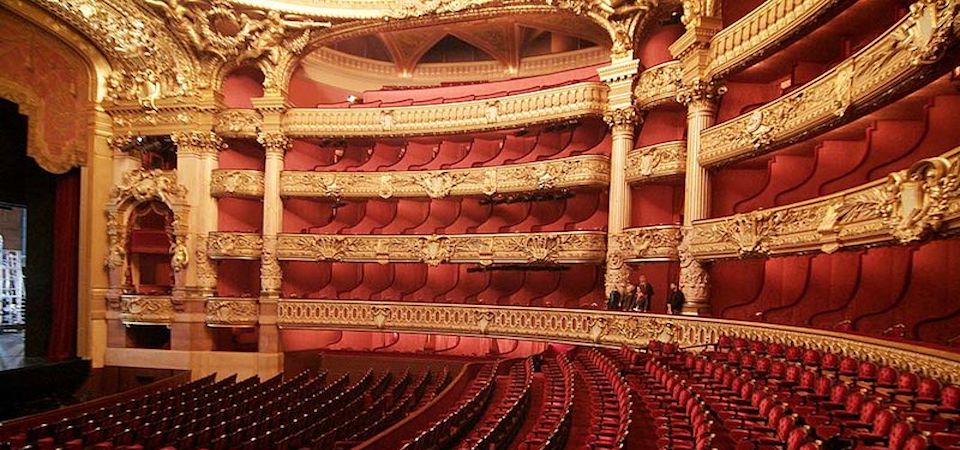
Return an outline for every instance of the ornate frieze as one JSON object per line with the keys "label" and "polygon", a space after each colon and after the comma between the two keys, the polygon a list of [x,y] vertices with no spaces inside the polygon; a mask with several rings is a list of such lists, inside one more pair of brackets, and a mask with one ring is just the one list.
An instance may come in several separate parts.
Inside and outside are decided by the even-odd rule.
{"label": "ornate frieze", "polygon": [[484,265],[498,263],[601,263],[604,259],[606,248],[606,234],[601,232],[549,232],[543,233],[476,234],[458,235],[339,235],[281,234],[278,238],[278,259],[285,260],[362,262],[420,262],[435,266],[444,263],[478,263]]}
{"label": "ornate frieze", "polygon": [[227,326],[234,327],[253,326],[258,323],[259,313],[259,307],[257,299],[249,298],[212,297],[207,299],[205,305],[206,323],[210,326]]}
{"label": "ornate frieze", "polygon": [[940,157],[920,161],[908,169],[891,174],[886,178],[853,189],[795,204],[743,214],[695,222],[693,227],[695,232],[690,244],[691,255],[706,259],[818,251],[831,252],[844,247],[883,243],[907,243],[926,238],[933,233],[950,231],[960,228],[960,149],[955,149]]}
{"label": "ornate frieze", "polygon": [[172,141],[177,145],[177,154],[191,154],[201,156],[215,156],[224,148],[224,144],[218,135],[213,132],[189,131],[187,132],[176,132],[171,134]]}
{"label": "ornate frieze", "polygon": [[681,240],[680,225],[660,225],[625,229],[621,234],[615,236],[625,260],[630,262],[677,260],[678,256],[677,248]]}
{"label": "ornate frieze", "polygon": [[125,324],[129,324],[168,325],[173,322],[175,310],[173,302],[170,296],[126,295],[122,295],[120,302],[120,320]]}
{"label": "ornate frieze", "polygon": [[635,96],[635,104],[639,110],[646,110],[665,103],[676,101],[677,88],[682,75],[682,66],[680,61],[673,60],[646,69],[640,73],[634,92]]}
{"label": "ornate frieze", "polygon": [[225,197],[256,198],[262,198],[264,193],[264,172],[256,170],[226,169],[216,169],[211,172],[211,195],[218,198]]}
{"label": "ornate frieze", "polygon": [[630,183],[643,182],[666,177],[685,174],[687,141],[671,141],[639,148],[633,150],[627,154],[626,181]]}
{"label": "ornate frieze", "polygon": [[177,183],[176,171],[136,169],[126,173],[120,183],[111,189],[111,198],[114,204],[119,204],[128,199],[138,202],[157,200],[170,204],[184,202],[186,197],[186,188]]}
{"label": "ornate frieze", "polygon": [[840,0],[767,0],[743,17],[717,32],[710,41],[710,62],[706,71],[712,77],[722,77],[734,70],[746,66],[781,46],[788,40],[807,29],[818,20],[826,16],[846,3]]}
{"label": "ornate frieze", "polygon": [[282,127],[285,134],[296,137],[308,137],[315,136],[329,138],[342,137],[436,135],[455,133],[465,133],[551,122],[579,117],[602,115],[606,109],[607,86],[597,82],[585,82],[533,92],[484,100],[440,104],[383,108],[292,108],[283,115]]}
{"label": "ornate frieze", "polygon": [[281,177],[281,195],[287,197],[383,198],[400,197],[428,197],[436,199],[452,196],[488,195],[591,186],[605,186],[609,181],[609,163],[607,157],[595,155],[585,155],[574,157],[531,163],[480,168],[421,171],[351,172],[283,171]]}
{"label": "ornate frieze", "polygon": [[261,113],[254,109],[227,109],[220,111],[217,115],[217,120],[214,130],[218,135],[225,137],[233,137],[256,138],[258,135],[263,124],[263,117]]}
{"label": "ornate frieze", "polygon": [[306,328],[380,330],[502,337],[595,345],[643,347],[651,340],[672,341],[683,347],[715,343],[721,335],[795,344],[825,352],[836,352],[936,378],[951,383],[960,382],[960,357],[955,353],[897,342],[810,328],[800,328],[774,324],[735,321],[689,316],[668,316],[606,311],[574,310],[555,308],[483,306],[479,305],[340,300],[305,300],[283,299],[278,303],[278,324],[285,328]]}
{"label": "ornate frieze", "polygon": [[254,233],[230,232],[211,232],[208,237],[207,242],[207,253],[209,258],[214,259],[248,259],[255,260],[261,257],[263,246],[263,240],[260,234]]}
{"label": "ornate frieze", "polygon": [[919,79],[931,69],[931,64],[939,60],[946,48],[955,41],[956,31],[953,24],[957,14],[957,5],[954,1],[934,0],[921,0],[911,5],[911,12],[890,30],[850,58],[801,88],[748,113],[707,129],[703,132],[700,159],[703,164],[711,165],[770,151],[788,144],[821,130],[853,118],[855,110],[872,107],[912,87],[911,81]]}

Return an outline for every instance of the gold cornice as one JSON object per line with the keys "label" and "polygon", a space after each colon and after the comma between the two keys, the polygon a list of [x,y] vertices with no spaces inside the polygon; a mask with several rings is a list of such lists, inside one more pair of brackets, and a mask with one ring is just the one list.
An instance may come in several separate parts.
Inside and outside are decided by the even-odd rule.
{"label": "gold cornice", "polygon": [[210,185],[210,195],[218,198],[227,197],[252,198],[262,198],[264,193],[264,172],[256,170],[222,169],[216,169],[211,172]]}
{"label": "gold cornice", "polygon": [[658,225],[625,229],[621,234],[616,236],[624,261],[629,262],[674,261],[680,260],[677,249],[681,241],[680,225]]}
{"label": "gold cornice", "polygon": [[259,318],[259,309],[258,300],[254,298],[212,297],[205,300],[205,319],[208,326],[247,327],[257,325]]}
{"label": "gold cornice", "polygon": [[210,232],[208,238],[207,243],[208,247],[207,252],[209,258],[214,260],[221,259],[241,259],[254,260],[259,259],[262,253],[263,245],[263,239],[261,235],[257,233],[231,232]]}
{"label": "gold cornice", "polygon": [[745,16],[717,32],[710,40],[710,62],[706,70],[709,77],[720,78],[737,69],[747,66],[775,50],[797,34],[808,29],[820,19],[833,12],[837,7],[848,3],[842,0],[767,0]]}
{"label": "gold cornice", "polygon": [[282,260],[363,262],[420,262],[435,266],[444,263],[477,263],[483,265],[498,263],[599,263],[604,260],[606,247],[606,234],[602,232],[585,232],[558,232],[448,235],[341,235],[281,234],[278,238],[278,258]]}
{"label": "gold cornice", "polygon": [[849,120],[912,88],[936,67],[933,63],[938,61],[948,47],[954,43],[956,35],[952,25],[957,12],[957,4],[953,1],[919,0],[913,7],[914,11],[877,39],[851,57],[801,88],[752,111],[707,129],[702,134],[700,160],[703,165],[713,165],[768,152]]}
{"label": "gold cornice", "polygon": [[701,259],[731,258],[757,255],[780,255],[821,251],[830,253],[841,248],[868,245],[910,243],[938,234],[948,234],[960,229],[960,147],[939,157],[923,160],[904,170],[891,174],[886,178],[834,194],[790,205],[720,218],[693,222],[690,250],[692,256]]}
{"label": "gold cornice", "polygon": [[597,82],[585,82],[535,92],[482,100],[455,103],[381,108],[294,108],[287,111],[283,117],[282,128],[287,135],[295,137],[361,137],[418,136],[476,132],[517,127],[558,121],[587,116],[598,116],[605,113],[607,86]]}
{"label": "gold cornice", "polygon": [[647,68],[640,73],[637,84],[634,91],[636,107],[641,110],[649,109],[664,104],[676,101],[677,88],[682,76],[682,65],[680,61],[672,60]]}
{"label": "gold cornice", "polygon": [[171,296],[126,295],[122,295],[120,301],[120,318],[121,322],[127,325],[168,325],[173,322],[175,310]]}
{"label": "gold cornice", "polygon": [[178,133],[189,133],[197,130],[198,125],[206,125],[208,130],[214,123],[216,106],[212,103],[197,101],[184,101],[180,99],[161,99],[156,101],[154,109],[146,109],[138,103],[129,101],[117,102],[111,102],[105,107],[106,111],[113,120],[114,135],[160,135]]}
{"label": "gold cornice", "polygon": [[436,199],[455,196],[487,195],[592,186],[604,186],[609,183],[609,161],[607,157],[596,155],[585,155],[573,157],[528,163],[481,168],[411,171],[361,172],[285,171],[281,173],[281,195],[287,197],[359,198],[427,197]]}
{"label": "gold cornice", "polygon": [[841,352],[846,355],[953,383],[960,382],[960,354],[906,343],[816,329],[688,316],[669,316],[649,314],[551,308],[344,300],[306,300],[282,299],[278,304],[278,325],[283,328],[347,329],[463,335],[527,339],[590,345],[644,347],[651,340],[673,341],[682,347],[715,344],[721,335],[798,345],[824,352]]}
{"label": "gold cornice", "polygon": [[686,141],[680,140],[651,145],[634,149],[627,154],[626,181],[630,183],[646,182],[667,177],[685,174],[686,163]]}

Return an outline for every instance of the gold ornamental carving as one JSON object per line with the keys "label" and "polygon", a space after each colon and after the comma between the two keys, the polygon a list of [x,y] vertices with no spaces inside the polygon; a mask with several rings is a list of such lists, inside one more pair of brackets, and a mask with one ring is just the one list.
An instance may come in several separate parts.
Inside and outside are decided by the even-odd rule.
{"label": "gold ornamental carving", "polygon": [[217,122],[213,130],[220,136],[238,138],[255,138],[259,133],[263,124],[263,118],[261,113],[253,109],[241,109],[227,109],[222,111],[217,114]]}
{"label": "gold ornamental carving", "polygon": [[125,173],[120,183],[113,187],[111,191],[111,198],[115,204],[119,204],[129,199],[139,203],[154,200],[163,202],[169,205],[185,202],[186,194],[186,188],[178,184],[175,171],[136,169]]}
{"label": "gold ornamental carving", "polygon": [[824,352],[836,352],[904,370],[909,370],[950,383],[960,383],[960,357],[956,353],[900,342],[817,329],[689,316],[666,316],[650,314],[552,308],[345,300],[313,300],[281,299],[278,304],[278,325],[290,329],[301,328],[383,330],[402,332],[422,332],[541,340],[590,345],[644,347],[651,340],[672,341],[682,347],[714,344],[721,335],[798,345]]}
{"label": "gold ornamental carving", "polygon": [[642,120],[635,107],[633,106],[621,108],[610,109],[605,112],[603,118],[612,131],[625,130],[633,133],[635,127],[642,121]]}
{"label": "gold ornamental carving", "polygon": [[209,258],[214,259],[259,259],[262,253],[263,247],[263,240],[262,236],[256,233],[224,232],[211,232],[208,237],[207,242],[207,253]]}
{"label": "gold ornamental carving", "polygon": [[688,82],[677,80],[677,85],[675,97],[677,102],[684,105],[690,106],[694,104],[705,102],[712,104],[716,102],[727,90],[719,81],[713,80],[696,79]]}
{"label": "gold ornamental carving", "polygon": [[757,254],[778,255],[816,251],[832,252],[841,248],[888,243],[910,243],[938,234],[951,233],[960,226],[960,148],[950,151],[939,157],[922,160],[905,170],[890,174],[887,178],[823,197],[761,211],[695,222],[693,228],[696,232],[690,242],[690,251],[695,258],[708,259],[738,257]]}
{"label": "gold ornamental carving", "polygon": [[217,283],[217,269],[215,263],[209,258],[208,249],[208,239],[206,235],[200,234],[195,237],[196,241],[195,246],[195,254],[197,283],[200,287],[211,291],[216,289]]}
{"label": "gold ornamental carving", "polygon": [[259,316],[259,307],[256,299],[242,298],[213,297],[206,300],[205,305],[205,313],[207,326],[252,326],[257,324]]}
{"label": "gold ornamental carving", "polygon": [[281,267],[279,261],[277,247],[277,237],[273,236],[264,236],[261,257],[260,277],[261,283],[261,292],[268,295],[276,295],[280,290],[283,276]]}
{"label": "gold ornamental carving", "polygon": [[875,41],[832,69],[801,88],[743,115],[709,128],[703,132],[700,159],[706,166],[723,163],[770,151],[857,117],[857,108],[871,106],[895,98],[897,94],[912,88],[911,82],[932,70],[932,63],[939,61],[947,48],[955,42],[957,31],[954,26],[958,8],[954,0],[920,0],[911,5],[909,14]]}
{"label": "gold ornamental carving", "polygon": [[679,258],[677,249],[681,240],[680,225],[660,225],[625,229],[621,234],[615,236],[622,253],[624,259],[628,262],[657,261],[675,261]]}
{"label": "gold ornamental carving", "polygon": [[600,187],[609,183],[609,164],[607,156],[584,155],[573,157],[529,163],[485,168],[453,169],[430,171],[354,172],[288,171],[281,173],[281,196],[290,197],[355,198],[427,197],[436,199],[454,196],[487,195],[580,187]]}
{"label": "gold ornamental carving", "polygon": [[640,73],[634,92],[636,107],[641,110],[646,110],[665,103],[676,101],[677,88],[682,76],[682,66],[680,61],[673,60],[646,69]]}
{"label": "gold ornamental carving", "polygon": [[283,132],[292,137],[317,137],[332,138],[355,137],[419,136],[477,132],[560,121],[589,116],[601,116],[607,109],[607,85],[597,82],[584,82],[570,85],[498,98],[497,113],[491,117],[487,100],[479,100],[441,104],[383,108],[291,108],[283,115],[282,126]]}
{"label": "gold ornamental carving", "polygon": [[224,144],[220,137],[214,132],[205,132],[191,131],[189,132],[176,132],[171,134],[172,141],[176,144],[178,153],[189,154],[195,154],[201,156],[215,156],[224,148]]}
{"label": "gold ornamental carving", "polygon": [[27,117],[27,127],[26,154],[37,162],[43,169],[56,174],[64,173],[75,167],[84,163],[86,156],[85,148],[81,146],[73,146],[76,148],[65,148],[51,149],[47,144],[45,137],[45,126],[52,126],[56,124],[45,125],[43,118],[45,105],[42,99],[30,88],[8,80],[0,78],[0,98],[8,100],[16,104],[17,112]]}
{"label": "gold ornamental carving", "polygon": [[415,236],[417,235],[338,235],[282,234],[278,237],[278,260],[365,262],[420,262],[435,266],[444,263],[477,263],[481,264],[506,263],[599,263],[603,261],[606,248],[605,234],[601,232],[557,232],[553,233],[523,233]]}
{"label": "gold ornamental carving", "polygon": [[264,193],[264,175],[263,171],[253,170],[216,169],[212,171],[210,180],[211,186],[211,196],[219,198],[226,197],[253,198],[262,198]]}
{"label": "gold ornamental carving", "polygon": [[120,303],[120,319],[124,324],[131,325],[135,324],[156,325],[170,325],[173,321],[175,310],[171,296],[122,295]]}
{"label": "gold ornamental carving", "polygon": [[686,166],[686,141],[681,140],[662,143],[634,149],[629,152],[627,156],[626,181],[630,183],[644,182],[684,174]]}

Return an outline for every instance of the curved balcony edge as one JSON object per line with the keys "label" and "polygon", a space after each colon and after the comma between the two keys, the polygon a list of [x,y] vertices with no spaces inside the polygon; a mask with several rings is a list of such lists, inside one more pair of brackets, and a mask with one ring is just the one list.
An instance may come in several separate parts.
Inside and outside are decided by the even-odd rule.
{"label": "curved balcony edge", "polygon": [[686,140],[677,140],[636,148],[629,152],[627,156],[626,181],[632,184],[651,181],[684,174],[686,166]]}
{"label": "curved balcony edge", "polygon": [[924,346],[832,331],[779,325],[697,317],[553,308],[348,300],[317,300],[281,299],[278,303],[278,327],[293,329],[339,329],[448,334],[537,340],[585,345],[641,347],[653,340],[672,341],[683,347],[715,343],[721,335],[792,343],[823,351],[839,351],[886,365],[955,383],[960,381],[960,354]]}

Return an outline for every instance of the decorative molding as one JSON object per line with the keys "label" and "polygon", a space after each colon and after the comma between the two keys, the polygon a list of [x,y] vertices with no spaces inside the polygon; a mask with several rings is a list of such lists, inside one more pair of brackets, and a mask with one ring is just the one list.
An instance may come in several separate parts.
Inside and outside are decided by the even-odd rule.
{"label": "decorative molding", "polygon": [[256,233],[230,232],[211,232],[208,237],[207,241],[208,247],[207,249],[208,257],[215,260],[222,259],[238,259],[257,260],[261,257],[263,246],[263,240],[261,235]]}
{"label": "decorative molding", "polygon": [[607,85],[597,82],[584,82],[539,91],[489,99],[453,103],[383,108],[292,108],[283,115],[282,128],[285,134],[295,137],[359,137],[418,136],[476,132],[553,122],[587,116],[601,116],[606,110]]}
{"label": "decorative molding", "polygon": [[614,236],[619,242],[619,246],[625,262],[664,261],[677,261],[679,257],[677,249],[681,241],[680,225],[659,225],[624,229],[623,233]]}
{"label": "decorative molding", "polygon": [[352,172],[284,171],[281,175],[281,195],[287,197],[368,198],[427,197],[436,199],[454,196],[488,195],[591,186],[604,186],[609,183],[609,161],[607,157],[596,155],[586,155],[560,159],[520,164],[480,168],[416,171]]}
{"label": "decorative molding", "polygon": [[51,148],[47,144],[46,127],[55,127],[59,124],[49,122],[46,118],[46,102],[31,89],[11,80],[0,78],[0,99],[6,99],[16,104],[18,113],[28,118],[27,125],[26,154],[37,162],[44,170],[56,174],[62,174],[77,166],[84,164],[86,157],[86,148],[81,145],[73,145],[69,148]]}
{"label": "decorative molding", "polygon": [[677,60],[671,60],[646,69],[640,73],[636,86],[634,90],[636,107],[641,110],[649,109],[667,103],[676,101],[677,88],[682,75],[682,63]]}
{"label": "decorative molding", "polygon": [[175,310],[172,298],[168,296],[128,295],[122,295],[120,301],[120,321],[126,325],[168,325],[173,322]]}
{"label": "decorative molding", "polygon": [[791,205],[715,219],[696,221],[693,226],[694,233],[690,243],[690,252],[695,258],[706,259],[729,258],[756,255],[777,255],[816,251],[833,252],[842,247],[897,243],[910,243],[927,238],[936,233],[948,233],[960,228],[960,147],[938,157],[919,161],[908,169],[890,174],[887,178],[834,194]]}
{"label": "decorative molding", "polygon": [[177,176],[175,171],[137,169],[126,172],[121,182],[112,188],[110,196],[112,204],[119,205],[129,200],[133,200],[138,203],[154,200],[160,201],[172,206],[176,203],[182,203],[186,201],[187,191],[185,187],[177,183]]}
{"label": "decorative molding", "polygon": [[712,165],[771,151],[853,118],[909,89],[933,70],[934,65],[956,38],[953,24],[959,6],[952,0],[921,0],[911,5],[911,12],[887,32],[851,57],[801,88],[748,113],[704,130],[702,137],[700,160],[703,165]]}
{"label": "decorative molding", "polygon": [[634,149],[627,154],[626,181],[630,183],[645,182],[657,179],[684,174],[686,166],[686,141],[681,140],[667,142]]}
{"label": "decorative molding", "polygon": [[279,234],[278,239],[278,259],[284,260],[354,262],[421,262],[434,266],[444,263],[475,263],[483,265],[498,263],[555,263],[560,264],[583,263],[600,263],[604,261],[606,246],[606,234],[602,232],[546,232],[538,233],[476,234],[454,235],[331,235],[297,234]]}
{"label": "decorative molding", "polygon": [[224,137],[241,138],[256,138],[260,132],[263,125],[263,117],[261,113],[254,109],[245,109],[235,108],[220,111],[217,115],[214,130],[217,134]]}
{"label": "decorative molding", "polygon": [[189,131],[185,132],[178,132],[172,133],[170,137],[177,147],[177,154],[189,154],[201,156],[216,156],[224,148],[224,144],[220,137],[215,133],[211,131],[206,132],[200,131]]}
{"label": "decorative molding", "polygon": [[225,169],[216,169],[211,172],[210,184],[211,196],[219,198],[226,197],[255,198],[262,198],[264,194],[264,172],[257,170]]}
{"label": "decorative molding", "polygon": [[238,327],[253,326],[257,324],[259,319],[259,307],[257,299],[245,298],[211,297],[206,300],[205,307],[206,322],[208,326],[223,326]]}
{"label": "decorative molding", "polygon": [[709,76],[715,78],[722,77],[761,58],[782,46],[785,42],[816,24],[818,20],[835,11],[837,7],[847,4],[842,0],[767,0],[743,17],[717,32],[711,39],[709,48],[710,62],[706,70]]}
{"label": "decorative molding", "polygon": [[344,300],[305,300],[283,299],[278,303],[278,325],[284,328],[352,329],[485,336],[549,341],[591,345],[644,347],[651,340],[672,341],[683,347],[715,343],[721,335],[800,345],[824,352],[836,352],[936,378],[949,383],[960,383],[960,354],[917,345],[837,332],[780,325],[726,320],[689,316],[669,316],[648,314],[551,308]]}

